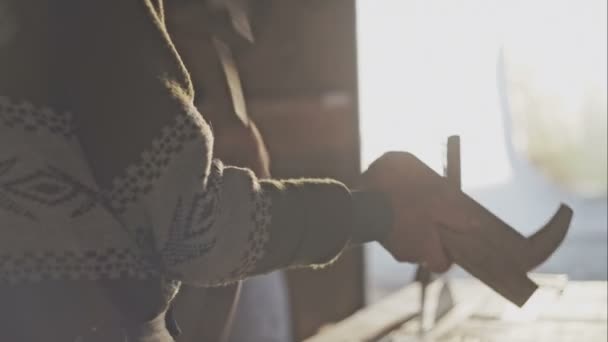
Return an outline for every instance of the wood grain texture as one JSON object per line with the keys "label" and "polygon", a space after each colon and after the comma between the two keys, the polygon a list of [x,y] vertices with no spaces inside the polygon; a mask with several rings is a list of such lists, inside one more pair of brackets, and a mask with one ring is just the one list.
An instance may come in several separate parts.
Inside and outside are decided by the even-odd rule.
{"label": "wood grain texture", "polygon": [[530,275],[533,280],[540,285],[540,289],[523,308],[519,308],[491,291],[483,283],[473,279],[455,279],[451,281],[453,293],[460,308],[450,314],[432,330],[425,335],[420,335],[419,330],[420,321],[414,313],[417,306],[418,283],[410,285],[369,307],[363,309],[340,323],[325,328],[305,342],[354,341],[402,342],[507,342],[567,342],[577,341],[594,342],[604,342],[608,337],[607,304],[608,282],[567,282],[563,276],[549,275]]}

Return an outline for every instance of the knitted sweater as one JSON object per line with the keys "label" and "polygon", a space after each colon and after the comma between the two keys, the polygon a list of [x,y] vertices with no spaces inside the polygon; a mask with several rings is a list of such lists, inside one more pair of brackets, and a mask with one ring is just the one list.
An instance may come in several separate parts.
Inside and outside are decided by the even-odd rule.
{"label": "knitted sweater", "polygon": [[[98,329],[107,315],[87,318],[87,306],[107,307],[104,313],[117,309],[131,327],[160,318],[182,282],[203,286],[218,285],[279,268],[328,263],[338,255],[352,236],[359,235],[356,240],[373,240],[373,235],[356,234],[352,226],[355,202],[346,186],[333,180],[258,180],[250,170],[226,166],[212,156],[213,138],[211,129],[192,102],[194,92],[188,75],[161,21],[149,0],[100,2],[69,1],[69,9],[56,5],[52,10],[72,10],[79,15],[64,15],[57,30],[52,52],[58,55],[47,86],[40,82],[34,85],[48,88],[50,103],[31,103],[25,98],[0,97],[0,301],[13,308],[23,304],[26,309],[17,318],[13,312],[0,312],[2,331],[13,328],[10,318],[38,325],[23,334],[58,332],[56,340],[66,340],[73,325]],[[58,306],[73,314],[67,320],[52,314]],[[38,339],[25,337],[26,342]]]}
{"label": "knitted sweater", "polygon": [[[150,141],[137,144],[145,147],[123,168],[123,172],[104,187],[96,181],[82,149],[70,113],[57,113],[51,109],[0,97],[0,220],[2,224],[0,244],[0,282],[14,283],[50,279],[104,279],[161,277],[203,286],[218,285],[282,267],[327,263],[338,255],[350,237],[352,213],[349,191],[339,182],[328,180],[259,180],[247,169],[226,166],[211,157],[212,133],[194,106],[187,105],[182,112],[174,113],[169,124],[157,127],[144,127],[152,132]],[[108,135],[107,152],[112,154],[112,138]],[[136,141],[144,134],[133,133],[130,138]]]}

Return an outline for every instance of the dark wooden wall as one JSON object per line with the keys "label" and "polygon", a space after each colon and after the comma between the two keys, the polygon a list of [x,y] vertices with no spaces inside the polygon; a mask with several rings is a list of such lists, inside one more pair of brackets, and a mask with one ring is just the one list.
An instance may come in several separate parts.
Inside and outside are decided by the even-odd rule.
{"label": "dark wooden wall", "polygon": [[[272,159],[272,172],[275,177],[315,176],[336,178],[348,183],[353,183],[360,171],[358,122],[355,29],[355,0],[273,0],[261,1],[260,9],[253,11],[252,23],[257,39],[255,48],[242,51],[237,57],[251,114],[259,125],[268,145]],[[294,319],[295,336],[299,339],[311,335],[322,325],[345,318],[364,304],[364,291],[362,250],[355,250],[346,254],[332,267],[319,271],[300,270],[290,271],[288,275]]]}

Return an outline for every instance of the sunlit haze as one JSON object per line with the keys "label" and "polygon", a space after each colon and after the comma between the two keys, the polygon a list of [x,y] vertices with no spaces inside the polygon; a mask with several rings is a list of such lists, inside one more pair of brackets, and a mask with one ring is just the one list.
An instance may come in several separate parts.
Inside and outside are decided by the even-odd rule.
{"label": "sunlit haze", "polygon": [[[572,145],[580,149],[594,146],[595,153],[578,161],[602,163],[605,175],[606,135],[606,0],[569,1],[429,0],[358,0],[359,74],[363,168],[385,151],[406,150],[414,153],[438,171],[442,169],[445,139],[452,134],[461,134],[463,185],[469,189],[505,183],[513,173],[507,154],[504,126],[505,117],[497,88],[497,65],[500,53],[504,50],[509,79],[507,88],[514,112],[512,116],[516,150],[538,161],[538,155],[551,154],[551,147],[559,136],[571,138]],[[554,131],[538,151],[538,142],[529,137],[541,136],[530,126],[528,117],[541,118],[548,116],[554,130],[566,129],[569,133]],[[515,93],[523,90],[515,85],[518,81],[531,89],[532,96],[543,107],[530,115],[528,100],[525,110],[516,101],[523,101]],[[544,157],[539,166],[564,177],[588,177],[575,172],[554,171],[562,157]],[[585,125],[596,127],[595,140],[575,138],[586,133]],[[593,113],[585,113],[585,106],[594,108]]]}

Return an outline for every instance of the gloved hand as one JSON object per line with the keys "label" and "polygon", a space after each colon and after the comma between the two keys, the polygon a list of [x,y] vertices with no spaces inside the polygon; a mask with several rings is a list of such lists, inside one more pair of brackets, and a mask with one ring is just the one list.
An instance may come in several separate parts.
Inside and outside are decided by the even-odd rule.
{"label": "gloved hand", "polygon": [[379,241],[393,256],[398,261],[424,264],[431,270],[437,272],[445,272],[452,265],[452,260],[445,250],[439,232],[440,227],[466,232],[474,229],[475,223],[468,215],[458,195],[461,191],[449,184],[445,178],[435,172],[421,161],[411,154],[403,152],[389,152],[377,159],[362,176],[360,188],[364,191],[373,191],[384,195],[392,212],[392,219],[390,228]]}

